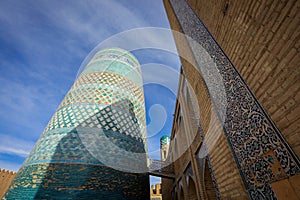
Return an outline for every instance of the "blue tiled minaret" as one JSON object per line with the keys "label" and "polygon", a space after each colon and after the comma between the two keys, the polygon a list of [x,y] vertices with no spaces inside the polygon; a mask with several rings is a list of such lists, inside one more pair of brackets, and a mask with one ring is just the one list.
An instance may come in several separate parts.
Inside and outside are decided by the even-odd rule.
{"label": "blue tiled minaret", "polygon": [[132,54],[124,50],[116,48],[101,50],[91,59],[64,98],[28,157],[19,171],[3,199],[111,199],[149,199],[149,178],[147,174],[146,158],[147,154],[144,97],[142,85],[141,69],[137,60]]}

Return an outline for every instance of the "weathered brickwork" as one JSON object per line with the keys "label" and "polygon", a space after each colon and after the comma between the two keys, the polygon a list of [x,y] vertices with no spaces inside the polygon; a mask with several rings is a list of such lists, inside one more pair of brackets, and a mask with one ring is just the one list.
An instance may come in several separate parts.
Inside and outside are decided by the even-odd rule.
{"label": "weathered brickwork", "polygon": [[[211,149],[211,161],[213,165],[213,169],[216,173],[215,175],[218,182],[222,185],[220,192],[222,198],[241,198],[245,195],[245,191],[242,185],[242,180],[238,175],[238,171],[226,140],[223,135],[214,146],[221,148]],[[180,58],[184,69],[186,78],[191,86],[197,94],[196,96],[199,108],[199,116],[201,116],[200,122],[204,134],[208,133],[210,123],[216,124],[218,121],[211,122],[211,115],[213,115],[212,104],[207,88],[201,76],[195,68],[195,62],[192,56],[192,54],[187,42],[180,37],[176,38],[176,33],[174,36],[179,54],[184,56]],[[201,199],[208,199],[214,197],[216,198],[216,193],[215,188],[211,187],[209,188],[200,180],[204,178],[200,172],[199,168],[199,164],[196,160],[196,154],[201,145],[202,140],[199,137],[189,149],[190,154],[183,154],[175,163],[175,172],[178,178],[182,179],[183,170],[189,162],[192,162],[194,167],[194,172],[196,180],[197,190]],[[182,32],[181,28],[173,12],[167,12],[168,17],[173,30]],[[170,184],[163,184],[163,190],[171,191]],[[176,120],[174,120],[173,123],[173,132],[176,132],[178,126]],[[172,9],[168,1],[164,1],[166,10]],[[223,173],[224,167],[231,173],[225,177]],[[220,129],[216,128],[216,130],[211,130],[210,135],[212,136],[215,131],[220,131],[224,134]],[[209,170],[204,176],[208,179],[210,178]],[[178,116],[178,107],[174,115],[174,119]],[[163,198],[169,199],[169,196],[163,193]],[[226,153],[225,157],[220,156],[220,152]],[[187,103],[186,100],[182,99],[183,105]],[[177,178],[177,186],[179,180]],[[200,181],[203,185],[199,185]]]}
{"label": "weathered brickwork", "polygon": [[[298,198],[295,193],[299,179],[299,150],[299,116],[295,115],[299,112],[299,66],[299,51],[296,46],[299,41],[299,15],[294,12],[299,9],[299,2],[293,1],[283,1],[284,6],[277,8],[280,3],[256,2],[235,2],[225,1],[202,1],[188,0],[188,7],[184,0],[165,0],[164,3],[172,29],[187,34],[202,45],[214,61],[223,77],[227,99],[226,121],[222,122],[210,118],[217,112],[220,121],[224,112],[220,109],[222,105],[214,86],[218,85],[218,80],[213,77],[209,78],[213,71],[200,67],[200,74],[206,78],[204,85],[202,77],[198,78],[193,68],[195,61],[185,54],[197,55],[195,46],[192,54],[189,47],[192,43],[174,35],[179,54],[189,58],[190,63],[182,58],[182,66],[185,72],[185,76],[191,84],[192,89],[196,91],[196,98],[199,104],[199,112],[201,128],[205,139],[198,141],[200,148],[204,144],[215,147],[208,150],[207,162],[211,181],[201,169],[203,158],[198,164],[194,162],[192,147],[175,162],[176,179],[171,194],[181,199],[183,192],[185,198],[189,197],[187,189],[186,179],[183,175],[183,170],[188,168],[188,164],[192,163],[194,175],[198,173],[197,191],[202,199],[212,197],[206,188],[217,188],[216,193],[219,198],[230,199],[264,198],[283,199]],[[237,69],[237,73],[233,66],[203,27],[201,19]],[[271,26],[264,16],[273,15],[267,19],[273,20],[274,8],[279,16]],[[174,140],[179,128],[175,120],[173,124],[172,140]],[[273,120],[280,131],[276,129],[268,118],[269,114]],[[268,113],[264,113],[259,104],[255,99],[256,97]],[[289,150],[289,146],[284,139],[277,140],[283,136],[288,141],[293,150]],[[274,37],[281,38],[286,41],[279,44]],[[242,78],[254,93],[254,97],[248,90]],[[181,101],[179,107],[183,108],[187,102]],[[182,141],[183,136],[177,136],[178,144]],[[187,136],[192,133],[186,127],[185,132]],[[255,113],[261,113],[262,118],[257,118]],[[218,138],[214,137],[217,132],[221,133]],[[203,186],[210,181],[210,186]],[[291,23],[288,22],[285,18],[291,19]],[[273,44],[275,48],[268,49]],[[175,118],[180,114],[175,112]],[[213,129],[208,125],[214,124]],[[197,63],[201,63],[201,56]],[[211,88],[208,93],[206,87]],[[183,125],[190,127],[189,123]],[[204,182],[200,178],[204,176]],[[285,163],[286,159],[291,161]],[[281,189],[286,191],[281,193]],[[238,18],[239,14],[243,15]],[[284,183],[288,180],[288,184]]]}
{"label": "weathered brickwork", "polygon": [[163,184],[162,191],[162,197],[166,200],[170,200],[171,198],[171,189],[173,184],[173,180],[164,178],[162,178],[162,186]]}
{"label": "weathered brickwork", "polygon": [[210,131],[206,134],[206,144],[213,168],[216,180],[217,181],[221,196],[222,199],[247,199],[247,195],[241,178],[238,169],[236,165],[226,138],[221,125],[216,115],[216,112],[212,108],[212,119],[211,124],[213,124]]}
{"label": "weathered brickwork", "polygon": [[15,172],[9,171],[4,169],[0,169],[0,197],[1,199],[7,190],[10,184],[14,178],[16,174]]}
{"label": "weathered brickwork", "polygon": [[300,156],[300,54],[300,1],[296,0],[272,1],[274,0],[258,1],[241,1],[219,0],[206,1],[204,0],[188,0],[189,4],[198,15],[235,66],[253,92],[287,140],[299,158]]}
{"label": "weathered brickwork", "polygon": [[300,174],[297,175],[286,179],[271,183],[271,185],[273,189],[277,195],[278,199],[289,199],[295,200],[300,199],[300,193],[299,195],[300,187]]}

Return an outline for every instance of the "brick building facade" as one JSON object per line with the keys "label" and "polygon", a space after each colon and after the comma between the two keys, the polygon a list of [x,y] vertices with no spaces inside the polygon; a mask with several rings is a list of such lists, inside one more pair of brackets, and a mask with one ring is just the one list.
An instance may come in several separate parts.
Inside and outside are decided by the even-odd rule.
{"label": "brick building facade", "polygon": [[14,178],[16,174],[16,172],[8,171],[10,170],[0,169],[0,198],[2,198],[7,190],[10,184]]}
{"label": "brick building facade", "polygon": [[174,161],[175,173],[175,179],[172,184],[162,184],[162,190],[164,199],[255,199],[259,198],[268,199],[299,199],[300,171],[299,157],[300,141],[299,125],[300,99],[300,60],[299,45],[300,37],[299,30],[300,16],[299,1],[241,1],[219,0],[208,1],[198,0],[164,0],[165,7],[172,29],[188,36],[187,39],[173,33],[182,64],[181,75],[171,137],[170,150],[167,159]]}

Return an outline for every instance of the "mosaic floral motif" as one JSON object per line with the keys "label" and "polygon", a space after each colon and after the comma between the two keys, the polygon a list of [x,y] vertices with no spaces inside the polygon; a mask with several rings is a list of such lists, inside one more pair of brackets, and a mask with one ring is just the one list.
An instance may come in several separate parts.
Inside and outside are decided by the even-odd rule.
{"label": "mosaic floral motif", "polygon": [[275,177],[272,170],[270,165],[273,164],[274,164],[275,161],[273,157],[269,155],[265,157],[257,159],[256,160],[250,167],[251,172],[254,174],[255,179],[258,184],[263,184],[266,182],[274,181]]}
{"label": "mosaic floral motif", "polygon": [[[145,114],[143,90],[140,84],[142,80],[138,62],[129,52],[119,49],[109,49],[98,52],[81,74],[72,87],[49,122],[44,131],[18,173],[6,195],[5,199],[129,199],[147,199],[149,195],[149,178],[147,173],[131,173],[140,170],[147,171],[146,153],[147,147],[146,141]],[[129,69],[133,73],[127,73]],[[106,65],[109,60],[110,64]]]}
{"label": "mosaic floral motif", "polygon": [[[210,95],[217,111],[220,116],[225,116],[223,125],[225,133],[228,137],[236,161],[249,194],[252,199],[277,199],[269,184],[270,181],[281,179],[281,176],[273,176],[278,172],[271,170],[272,162],[268,160],[267,152],[272,152],[277,157],[273,160],[278,160],[285,173],[290,176],[300,172],[300,164],[298,159],[276,127],[273,124],[269,117],[264,111],[256,99],[234,67],[210,34],[201,21],[185,0],[170,0],[172,6],[183,31],[186,34],[199,43],[212,58],[217,67],[218,73],[222,75],[222,80],[215,76],[213,69],[202,65],[198,66],[201,73],[208,87]],[[223,82],[226,93],[226,109],[224,114],[224,105],[221,99],[217,96],[221,90],[219,81]],[[193,51],[196,58],[201,54],[199,51]],[[261,186],[255,186],[254,182],[264,184]]]}
{"label": "mosaic floral motif", "polygon": [[270,185],[269,184],[265,184],[265,185],[258,187],[255,189],[251,189],[249,190],[249,194],[251,199],[268,200],[277,200],[277,198]]}

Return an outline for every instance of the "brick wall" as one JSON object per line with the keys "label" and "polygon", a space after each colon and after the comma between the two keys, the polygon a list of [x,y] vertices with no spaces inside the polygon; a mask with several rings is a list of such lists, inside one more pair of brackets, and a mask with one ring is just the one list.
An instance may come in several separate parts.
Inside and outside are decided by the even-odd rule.
{"label": "brick wall", "polygon": [[212,118],[210,130],[206,134],[206,143],[210,157],[212,166],[221,196],[222,199],[248,199],[248,196],[245,190],[243,182],[241,178],[236,164],[229,146],[221,124],[218,120],[216,113],[212,109]]}
{"label": "brick wall", "polygon": [[[220,189],[221,198],[226,199],[226,198],[237,199],[246,199],[247,197],[245,190],[231,151],[225,136],[216,116],[212,117],[216,113],[213,109],[210,97],[203,79],[195,68],[195,62],[186,40],[180,37],[175,34],[174,36],[179,54],[183,56],[181,60],[183,68],[189,83],[195,92],[197,101],[199,108],[199,115],[201,119],[200,123],[207,140],[208,140],[208,146],[212,147],[210,150],[211,160],[216,179]],[[175,173],[178,179],[183,176],[182,174],[184,169],[189,162],[196,163],[195,159],[191,159],[196,152],[202,141],[198,140],[196,145],[192,145],[187,152],[188,153],[182,155],[175,163]],[[173,30],[182,32],[181,28],[176,18],[168,1],[164,1],[170,23]],[[197,186],[202,199],[207,199],[216,192],[214,188],[202,186],[198,184]],[[195,163],[195,173],[199,182],[201,178],[197,168],[199,167]],[[177,129],[176,119],[173,124],[173,131]],[[179,112],[176,109],[174,116],[175,120]],[[220,137],[218,138],[214,137],[217,133]],[[206,177],[211,175],[206,173]],[[183,107],[188,105],[179,105]],[[226,174],[224,177],[224,170]],[[214,125],[211,128],[210,125]],[[217,142],[213,141],[216,139]],[[178,95],[180,95],[179,91]]]}
{"label": "brick wall", "polygon": [[[300,1],[241,1],[219,0],[206,1],[202,0],[188,0],[189,4],[204,23],[237,69],[257,98],[286,139],[298,157],[300,156],[300,117],[297,113],[300,113],[300,57],[299,53],[300,29]],[[225,137],[222,133],[215,146],[210,152],[211,161],[222,199],[235,199],[247,198],[242,182]],[[189,57],[191,53],[186,41],[174,35],[179,54],[189,58],[189,62],[181,57],[183,67],[190,83],[195,90],[200,109],[199,114],[202,120],[201,125],[208,141],[211,133],[222,132],[218,121],[211,121],[210,116],[214,114],[208,93],[202,78],[195,73],[193,66],[195,61]],[[293,192],[299,181],[299,175],[271,184],[276,194],[285,194],[285,196],[278,196],[279,199],[286,199],[295,196]],[[168,0],[163,0],[172,29],[176,31],[182,32],[181,28]],[[184,155],[179,160],[177,166],[185,160],[193,160],[190,155]],[[209,129],[210,122],[216,125],[210,134]],[[178,172],[177,179],[183,176]],[[175,165],[175,171],[179,170]]]}
{"label": "brick wall", "polygon": [[189,4],[194,10],[206,26],[245,80],[247,84],[254,93],[258,99],[289,143],[299,158],[300,156],[300,54],[300,1],[294,0],[284,0],[280,1],[276,0],[254,1],[210,0],[212,1],[198,0],[188,0]]}
{"label": "brick wall", "polygon": [[0,169],[0,198],[2,198],[7,190],[9,186],[16,174],[15,172],[9,171],[4,169]]}

